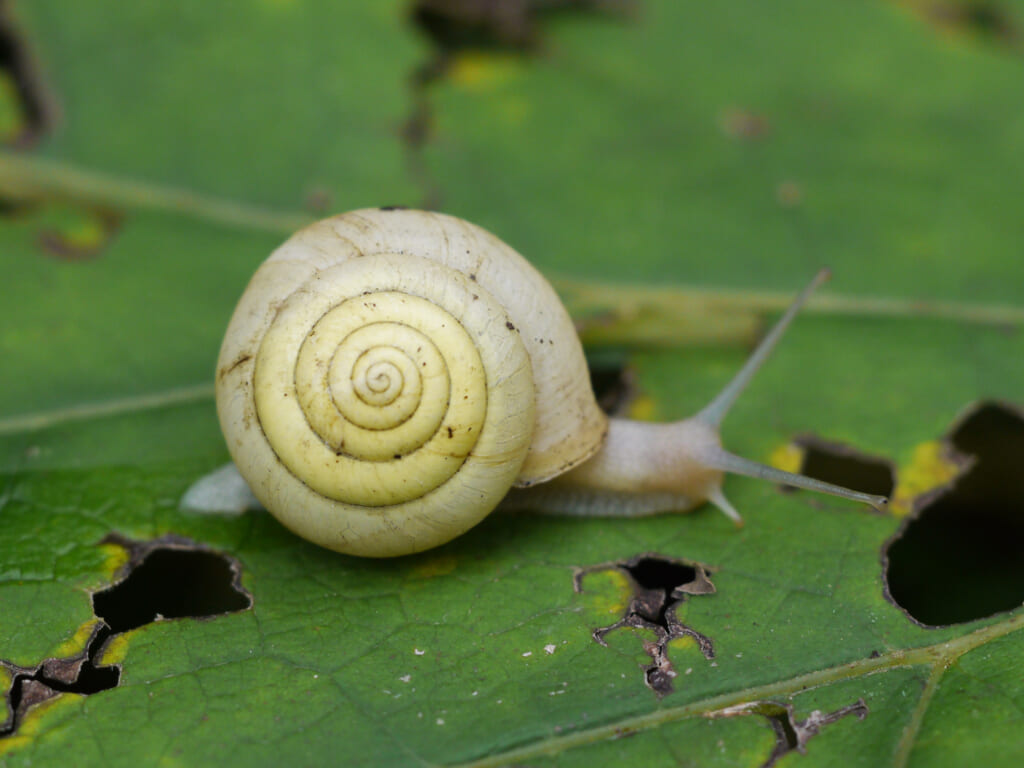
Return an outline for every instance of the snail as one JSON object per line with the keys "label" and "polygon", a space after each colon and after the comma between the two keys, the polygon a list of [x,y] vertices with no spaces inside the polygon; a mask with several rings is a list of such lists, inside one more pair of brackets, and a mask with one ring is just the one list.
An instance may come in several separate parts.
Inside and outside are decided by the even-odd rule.
{"label": "snail", "polygon": [[709,501],[738,523],[740,516],[721,492],[724,473],[739,473],[881,506],[886,500],[793,474],[729,454],[720,445],[718,425],[824,273],[803,291],[728,386],[705,408],[685,422],[653,424],[606,417],[595,401],[582,348],[569,315],[544,277],[513,249],[482,228],[448,215],[403,209],[367,209],[330,217],[300,230],[276,250],[253,276],[229,324],[217,364],[216,401],[221,427],[234,462],[257,499],[293,533],[332,550],[366,557],[389,557],[417,552],[445,543],[476,525],[508,496],[505,504],[577,515],[638,515],[689,510]]}

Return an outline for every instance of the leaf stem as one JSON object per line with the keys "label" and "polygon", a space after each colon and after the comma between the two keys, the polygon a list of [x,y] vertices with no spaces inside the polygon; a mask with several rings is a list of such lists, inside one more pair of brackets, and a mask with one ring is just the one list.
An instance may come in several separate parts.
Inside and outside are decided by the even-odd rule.
{"label": "leaf stem", "polygon": [[947,668],[946,664],[942,661],[937,661],[932,664],[932,669],[913,712],[910,720],[905,727],[893,757],[892,768],[902,768],[906,765],[911,753],[929,705]]}
{"label": "leaf stem", "polygon": [[[576,279],[562,278],[553,281],[571,314],[577,321],[577,328],[585,344],[597,345],[643,343],[658,346],[678,346],[732,342],[753,343],[760,334],[764,314],[783,312],[793,301],[792,293],[735,290],[678,286],[666,287],[600,283]],[[818,294],[807,301],[804,313],[840,317],[902,318],[928,318],[972,324],[1012,328],[1024,325],[1024,306],[984,304],[829,294]]]}
{"label": "leaf stem", "polygon": [[214,384],[207,383],[135,396],[124,397],[112,400],[75,405],[51,410],[0,419],[0,435],[36,431],[64,423],[120,415],[209,399],[214,396]]}
{"label": "leaf stem", "polygon": [[118,208],[169,211],[236,227],[288,234],[312,222],[310,215],[299,212],[273,210],[231,200],[198,194],[187,190],[94,172],[37,156],[26,156],[0,150],[0,195],[13,200],[33,200],[41,198],[56,197]]}

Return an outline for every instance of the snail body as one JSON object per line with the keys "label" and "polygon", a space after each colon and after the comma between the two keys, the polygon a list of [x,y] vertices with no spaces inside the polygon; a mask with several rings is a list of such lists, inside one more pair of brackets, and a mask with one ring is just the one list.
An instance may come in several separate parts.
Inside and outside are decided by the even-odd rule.
{"label": "snail body", "polygon": [[523,257],[485,230],[451,216],[403,209],[371,209],[331,217],[301,230],[274,252],[253,277],[230,322],[217,363],[217,413],[234,463],[258,500],[294,533],[328,548],[359,556],[388,557],[420,551],[446,542],[477,524],[514,488],[530,489],[513,494],[507,503],[585,514],[645,514],[672,509],[684,511],[709,500],[739,520],[721,492],[723,471],[753,474],[878,504],[877,499],[743,460],[720,449],[717,424],[796,311],[796,304],[745,367],[746,377],[690,421],[659,425],[606,418],[595,402],[581,345],[567,313],[548,282]]}

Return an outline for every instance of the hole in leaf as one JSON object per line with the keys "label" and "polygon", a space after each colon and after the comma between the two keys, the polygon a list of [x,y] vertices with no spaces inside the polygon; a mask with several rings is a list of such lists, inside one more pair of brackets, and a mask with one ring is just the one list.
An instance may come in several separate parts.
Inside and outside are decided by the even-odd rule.
{"label": "hole in leaf", "polygon": [[1017,608],[1024,602],[1024,570],[1020,566],[1024,540],[1024,414],[1007,404],[988,402],[973,408],[957,425],[948,439],[958,452],[973,457],[973,462],[952,486],[925,500],[914,516],[908,519],[883,553],[887,591],[891,599],[921,624],[933,626],[967,622]]}
{"label": "hole in leaf", "polygon": [[782,755],[797,749],[802,746],[796,728],[794,718],[790,710],[780,705],[775,705],[771,707],[765,707],[763,711],[757,712],[766,718],[776,736],[776,747],[766,766],[770,766]]}
{"label": "hole in leaf", "polygon": [[623,567],[630,574],[638,587],[635,599],[637,603],[635,608],[642,617],[668,630],[667,619],[667,611],[675,599],[674,593],[677,589],[694,582],[699,578],[696,567],[681,562],[653,557],[645,557]]}
{"label": "hole in leaf", "polygon": [[1021,35],[1019,25],[1011,12],[1003,3],[992,0],[901,0],[905,4],[939,32],[972,36],[980,40],[1004,46],[1012,50],[1019,50]]}
{"label": "hole in leaf", "polygon": [[117,665],[102,666],[98,664],[107,641],[116,635],[158,620],[189,617],[206,618],[251,608],[251,595],[240,586],[240,564],[227,556],[202,548],[187,540],[169,536],[150,542],[134,542],[112,534],[101,543],[115,543],[127,550],[130,558],[126,576],[121,582],[93,594],[93,611],[100,620],[84,652],[69,658],[50,658],[30,670],[0,660],[11,675],[11,684],[7,695],[9,714],[6,722],[0,725],[0,737],[14,733],[31,707],[62,693],[90,695],[118,686],[121,668]]}
{"label": "hole in leaf", "polygon": [[595,629],[592,634],[595,640],[602,645],[606,645],[605,636],[616,629],[628,627],[652,631],[655,635],[655,643],[645,643],[645,650],[651,658],[651,664],[644,669],[645,683],[660,696],[671,693],[676,672],[668,656],[668,645],[672,640],[690,636],[697,644],[705,658],[710,660],[714,658],[713,644],[709,638],[680,622],[676,614],[677,607],[691,596],[711,594],[715,592],[707,566],[652,554],[646,554],[627,560],[577,570],[574,576],[574,590],[583,592],[583,580],[587,574],[614,569],[625,573],[634,587],[634,593],[621,619],[611,625]]}
{"label": "hole in leaf", "polygon": [[862,698],[856,702],[829,713],[813,710],[804,720],[797,719],[792,704],[772,701],[755,701],[710,713],[709,717],[716,718],[756,715],[764,717],[774,733],[776,740],[774,749],[759,768],[771,768],[783,757],[792,752],[806,753],[806,744],[825,726],[852,714],[862,721],[870,711]]}
{"label": "hole in leaf", "polygon": [[432,135],[433,112],[428,94],[431,86],[449,74],[458,55],[473,51],[484,55],[491,51],[530,54],[540,47],[539,25],[541,21],[562,13],[595,11],[600,12],[632,12],[638,0],[414,0],[409,14],[412,24],[433,43],[434,52],[414,70],[410,78],[411,110],[400,132],[405,143],[410,171],[425,192],[425,198],[418,207],[434,211],[441,206],[441,192],[422,158],[422,149]]}
{"label": "hole in leaf", "polygon": [[561,13],[577,11],[622,12],[633,11],[637,0],[503,0],[499,2],[492,0],[415,0],[412,9],[413,22],[439,49],[449,52],[470,48],[528,50],[538,43],[537,27],[542,18],[549,18]]}
{"label": "hole in leaf", "polygon": [[93,595],[94,612],[107,623],[114,633],[128,631],[155,620],[186,617],[201,618],[244,610],[251,606],[251,599],[237,584],[237,569],[227,558],[214,552],[176,547],[151,549],[122,582]]}
{"label": "hole in leaf", "polygon": [[624,413],[636,397],[637,391],[634,374],[625,361],[618,359],[588,359],[588,365],[592,387],[599,407],[607,414],[616,415]]}
{"label": "hole in leaf", "polygon": [[116,666],[99,666],[98,662],[104,645],[112,634],[108,626],[100,623],[96,628],[85,650],[77,656],[67,659],[48,659],[33,670],[20,670],[13,675],[8,697],[9,713],[7,722],[0,726],[0,737],[9,735],[15,731],[27,711],[33,706],[63,693],[89,695],[116,687],[120,678],[120,669]]}
{"label": "hole in leaf", "polygon": [[40,229],[37,240],[44,252],[61,260],[70,261],[80,261],[98,257],[109,244],[120,228],[122,221],[122,213],[113,210],[92,206],[64,204],[51,201],[39,218]]}
{"label": "hole in leaf", "polygon": [[9,3],[0,2],[0,139],[6,144],[24,149],[31,147],[49,128],[53,121],[53,107],[38,77],[23,37],[10,17]]}
{"label": "hole in leaf", "polygon": [[35,203],[26,200],[16,199],[12,197],[0,197],[0,217],[14,217],[32,209]]}
{"label": "hole in leaf", "polygon": [[16,191],[12,189],[9,197],[0,198],[0,216],[11,219],[13,224],[28,230],[44,255],[64,261],[84,261],[99,257],[110,245],[120,229],[124,217],[123,213],[101,206],[71,200],[47,197],[45,192],[28,187]]}
{"label": "hole in leaf", "polygon": [[983,1],[979,2],[967,2],[962,12],[963,23],[969,28],[981,34],[999,38],[1014,37],[1013,25],[1009,16],[997,3]]}
{"label": "hole in leaf", "polygon": [[859,452],[845,444],[829,442],[813,436],[800,436],[793,441],[802,449],[803,457],[799,473],[827,482],[866,493],[890,497],[896,484],[894,468],[890,462]]}

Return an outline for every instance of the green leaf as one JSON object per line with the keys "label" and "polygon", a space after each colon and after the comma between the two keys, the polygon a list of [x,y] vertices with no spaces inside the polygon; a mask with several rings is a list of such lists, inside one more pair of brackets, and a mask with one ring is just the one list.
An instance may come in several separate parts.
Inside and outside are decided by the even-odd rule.
{"label": "green leaf", "polygon": [[[991,401],[1012,422],[1024,379],[1020,193],[1023,70],[1015,41],[1024,7],[1005,0],[986,22],[964,2],[937,21],[927,2],[717,4],[648,0],[621,14],[574,9],[535,17],[532,48],[460,47],[440,59],[401,2],[118,3],[47,0],[10,7],[11,24],[54,111],[33,147],[0,153],[0,290],[5,318],[0,339],[0,690],[34,691],[49,658],[120,667],[118,685],[93,692],[44,691],[0,740],[1,765],[183,763],[397,765],[963,765],[1016,766],[1024,760],[1019,717],[1024,698],[1021,608],[941,628],[919,625],[886,596],[883,554],[906,519],[733,477],[725,489],[747,522],[741,530],[710,509],[638,520],[495,515],[463,537],[431,553],[388,561],[361,561],[301,542],[263,512],[210,516],[181,508],[184,491],[228,460],[212,406],[212,373],[223,329],[250,273],[289,231],[329,211],[431,199],[496,233],[557,278],[596,355],[626,362],[637,384],[632,414],[662,421],[693,414],[731,377],[768,316],[823,263],[834,269],[833,290],[799,320],[724,425],[724,443],[736,454],[785,463],[795,437],[809,433],[891,464],[900,514],[965,469],[940,449],[969,407]],[[209,618],[155,619],[91,648],[99,626],[90,595],[124,578],[154,540],[169,549],[195,546],[235,562],[252,607]],[[627,616],[634,591],[626,565],[642,555],[707,566],[715,593],[688,596],[671,612],[690,632],[670,639],[636,621],[594,636]],[[659,696],[644,682],[656,642],[664,640],[672,691]],[[0,134],[18,137],[17,89],[0,83]],[[1007,518],[1019,536],[1021,498],[1009,499]],[[427,130],[423,144],[409,135],[410,120]],[[8,695],[0,720],[15,718]],[[711,659],[693,635],[710,640]]]}

